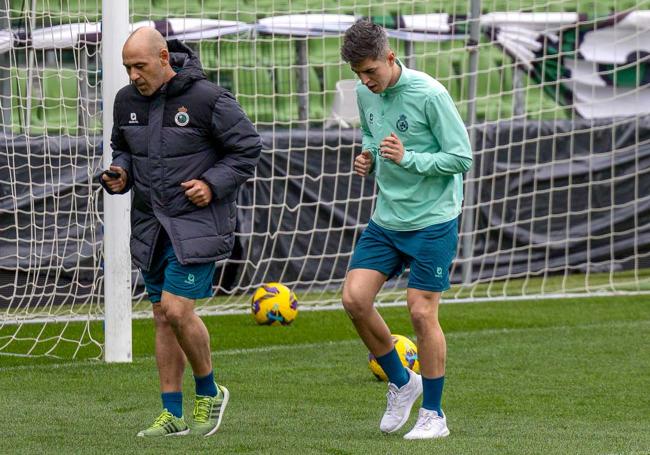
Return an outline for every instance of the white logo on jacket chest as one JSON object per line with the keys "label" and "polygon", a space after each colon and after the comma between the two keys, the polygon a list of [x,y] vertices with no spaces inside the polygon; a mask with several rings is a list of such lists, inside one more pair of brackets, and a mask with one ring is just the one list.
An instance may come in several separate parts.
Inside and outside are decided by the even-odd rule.
{"label": "white logo on jacket chest", "polygon": [[136,113],[132,112],[131,111],[130,116],[129,124],[137,124],[140,122],[137,120],[137,116]]}
{"label": "white logo on jacket chest", "polygon": [[187,114],[188,109],[186,107],[182,106],[183,107],[178,108],[178,112],[176,114],[174,118],[175,123],[179,126],[185,126],[189,123],[190,119],[188,112]]}

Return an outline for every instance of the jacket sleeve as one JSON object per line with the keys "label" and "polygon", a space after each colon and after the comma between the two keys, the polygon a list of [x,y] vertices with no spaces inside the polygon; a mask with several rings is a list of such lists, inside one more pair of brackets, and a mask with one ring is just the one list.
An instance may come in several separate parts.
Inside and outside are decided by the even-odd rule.
{"label": "jacket sleeve", "polygon": [[362,150],[366,150],[371,152],[372,158],[372,163],[371,168],[369,173],[374,173],[375,169],[375,164],[377,160],[378,150],[377,144],[368,127],[366,118],[362,103],[360,97],[357,92],[357,102],[360,119],[360,126],[362,134]]}
{"label": "jacket sleeve", "polygon": [[220,199],[230,198],[245,181],[254,176],[255,168],[259,160],[262,148],[261,139],[254,126],[243,111],[231,93],[225,92],[217,100],[213,109],[212,118],[212,133],[215,140],[223,157],[211,168],[204,172],[201,178],[209,184],[215,198]]}
{"label": "jacket sleeve", "polygon": [[111,166],[118,166],[125,170],[127,174],[127,183],[122,191],[117,193],[110,190],[101,177],[101,172],[98,180],[102,187],[110,194],[124,194],[128,192],[133,185],[131,162],[131,151],[119,127],[118,116],[118,101],[116,100],[114,105],[113,116],[113,125],[111,135],[112,161]]}
{"label": "jacket sleeve", "polygon": [[405,169],[415,174],[430,176],[446,176],[463,173],[470,169],[472,162],[472,153],[468,135],[464,124],[449,94],[444,91],[428,98],[425,103],[425,114],[430,128],[440,147],[439,151],[435,153],[417,153],[412,150],[405,150],[404,156],[400,164]]}

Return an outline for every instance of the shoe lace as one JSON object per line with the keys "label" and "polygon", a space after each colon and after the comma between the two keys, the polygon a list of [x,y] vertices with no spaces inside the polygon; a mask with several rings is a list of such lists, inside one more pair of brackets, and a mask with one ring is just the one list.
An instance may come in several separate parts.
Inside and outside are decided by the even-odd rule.
{"label": "shoe lace", "polygon": [[196,397],[193,413],[193,417],[195,422],[204,423],[208,421],[211,407],[212,399],[209,397]]}
{"label": "shoe lace", "polygon": [[151,427],[152,428],[156,428],[164,426],[167,423],[172,420],[173,416],[170,412],[165,409],[155,420]]}
{"label": "shoe lace", "polygon": [[389,384],[389,388],[386,395],[387,399],[387,413],[390,414],[397,408],[401,405],[400,401],[400,395],[398,391],[397,387],[392,384]]}
{"label": "shoe lace", "polygon": [[433,426],[434,422],[438,417],[437,414],[431,413],[421,413],[416,423],[416,427],[422,429],[429,430]]}

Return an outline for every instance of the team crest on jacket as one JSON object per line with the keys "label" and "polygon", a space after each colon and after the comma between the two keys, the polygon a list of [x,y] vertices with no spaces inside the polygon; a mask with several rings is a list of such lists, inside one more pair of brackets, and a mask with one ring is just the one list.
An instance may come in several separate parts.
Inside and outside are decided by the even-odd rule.
{"label": "team crest on jacket", "polygon": [[401,132],[403,132],[407,131],[409,126],[405,115],[403,114],[402,113],[396,123],[396,125],[397,129]]}
{"label": "team crest on jacket", "polygon": [[187,112],[188,110],[186,107],[182,106],[178,108],[178,111],[174,118],[175,123],[179,126],[185,126],[189,123],[190,119],[190,118]]}

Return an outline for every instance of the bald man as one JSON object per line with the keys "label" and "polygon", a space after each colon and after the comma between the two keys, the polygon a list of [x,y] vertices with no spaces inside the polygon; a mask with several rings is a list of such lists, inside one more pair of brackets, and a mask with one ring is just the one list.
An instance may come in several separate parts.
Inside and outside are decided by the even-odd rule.
{"label": "bald man", "polygon": [[182,401],[182,383],[186,361],[191,365],[196,385],[192,432],[209,437],[217,431],[229,399],[229,391],[215,380],[211,359],[210,336],[203,322],[193,310],[196,299],[211,297],[216,262],[226,259],[232,252],[236,219],[236,199],[238,188],[253,175],[261,150],[261,139],[231,93],[206,80],[199,61],[192,50],[176,40],[167,42],[159,32],[152,28],[145,27],[137,30],[127,39],[122,52],[123,63],[132,83],[119,91],[115,100],[112,136],[113,160],[109,169],[102,173],[100,181],[109,194],[124,194],[132,189],[131,234],[130,246],[133,262],[140,269],[153,308],[156,354],[163,410],[150,427],[137,433],[144,437],[188,434],[190,430],[183,416]]}

